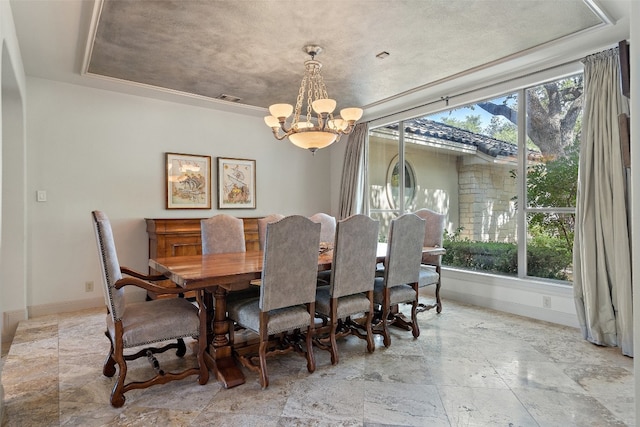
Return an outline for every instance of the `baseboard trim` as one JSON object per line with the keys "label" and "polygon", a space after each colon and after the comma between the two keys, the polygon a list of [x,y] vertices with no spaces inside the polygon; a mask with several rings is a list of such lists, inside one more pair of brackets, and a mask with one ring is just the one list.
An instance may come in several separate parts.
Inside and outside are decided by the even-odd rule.
{"label": "baseboard trim", "polygon": [[[2,384],[0,382],[0,425],[5,425],[5,415],[4,396],[4,388]],[[1,374],[1,369],[0,372]]]}
{"label": "baseboard trim", "polygon": [[496,310],[535,319],[566,326],[579,328],[577,316],[573,314],[556,311],[548,309],[525,305],[508,301],[503,301],[483,296],[476,295],[448,290],[443,286],[441,292],[441,296],[443,300],[443,307],[446,307],[446,298],[460,302]]}
{"label": "baseboard trim", "polygon": [[104,299],[101,297],[87,299],[70,301],[27,307],[27,310],[17,310],[5,312],[3,314],[2,337],[2,347],[9,346],[13,340],[18,324],[22,321],[31,318],[37,317],[77,311],[93,308],[104,307]]}
{"label": "baseboard trim", "polygon": [[26,310],[15,310],[2,313],[2,328],[1,335],[2,347],[3,349],[8,348],[13,339],[15,332],[20,321],[26,320],[27,316]]}
{"label": "baseboard trim", "polygon": [[103,307],[105,303],[103,297],[92,298],[79,300],[69,301],[31,306],[28,307],[28,318],[31,318],[50,315],[65,313],[95,308]]}
{"label": "baseboard trim", "polygon": [[[46,316],[72,312],[95,308],[105,307],[104,297],[100,296],[91,298],[69,301],[65,301],[47,304],[28,306],[26,310],[15,310],[2,313],[3,319],[1,335],[2,343],[2,348],[9,347],[12,341],[19,323],[24,320],[36,317]],[[146,298],[146,291],[133,291],[126,294],[127,301],[135,302],[142,301]]]}

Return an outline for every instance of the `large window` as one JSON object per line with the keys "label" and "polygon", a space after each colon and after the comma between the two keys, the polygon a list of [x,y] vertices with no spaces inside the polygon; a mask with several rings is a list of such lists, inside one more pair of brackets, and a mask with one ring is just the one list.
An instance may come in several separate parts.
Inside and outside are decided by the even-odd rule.
{"label": "large window", "polygon": [[543,84],[526,90],[526,134],[528,143],[536,147],[540,154],[537,158],[526,157],[526,205],[525,209],[527,237],[526,244],[526,271],[528,275],[545,278],[563,280],[572,280],[572,263],[579,152],[579,143],[581,127],[583,91],[582,74],[568,78]]}
{"label": "large window", "polygon": [[[414,211],[423,207],[431,207],[438,211],[449,212],[457,221],[458,201],[457,197],[451,198],[450,194],[457,194],[458,179],[457,168],[457,156],[459,152],[441,148],[409,133],[402,134],[398,132],[399,124],[376,129],[369,136],[369,196],[371,216],[380,221],[380,241],[386,241],[390,220],[405,212]],[[403,173],[399,172],[405,164]]]}
{"label": "large window", "polygon": [[[571,280],[573,232],[582,92],[582,76],[578,75],[476,103],[371,129],[369,141],[369,187],[371,215],[381,221],[380,239],[385,241],[390,220],[402,213],[428,208],[448,215],[448,224],[445,233],[445,246],[448,252],[442,262],[454,267],[522,277],[527,275],[546,279]],[[519,111],[525,111],[524,118],[519,122]]]}

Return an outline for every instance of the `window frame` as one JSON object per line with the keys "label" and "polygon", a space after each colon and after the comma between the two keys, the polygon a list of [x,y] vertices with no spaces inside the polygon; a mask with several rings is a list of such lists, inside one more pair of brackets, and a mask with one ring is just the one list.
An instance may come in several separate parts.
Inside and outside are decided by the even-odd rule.
{"label": "window frame", "polygon": [[[557,68],[567,71],[553,73],[553,70],[547,70],[537,73],[533,73],[521,79],[514,79],[515,82],[523,81],[515,87],[509,85],[509,81],[494,85],[501,90],[494,92],[488,92],[485,96],[473,98],[449,105],[450,97],[446,97],[446,105],[442,108],[427,108],[421,107],[405,111],[400,120],[377,120],[370,122],[369,132],[392,123],[398,123],[398,163],[404,166],[405,142],[404,121],[407,119],[436,114],[459,108],[512,93],[518,93],[518,111],[525,111],[527,90],[545,83],[565,79],[577,74],[583,73],[582,63],[576,62],[562,66]],[[518,268],[517,278],[537,281],[571,287],[573,282],[538,277],[528,275],[527,268],[528,260],[527,255],[528,233],[527,215],[531,213],[544,213],[575,214],[576,207],[530,207],[527,198],[527,180],[520,177],[527,177],[527,147],[526,143],[527,125],[527,114],[518,114],[517,126],[518,130],[517,189],[517,198],[525,203],[518,203],[516,215],[517,220],[516,229],[517,234]],[[405,179],[404,169],[400,175],[399,190],[399,196],[400,206],[391,211],[395,214],[400,215],[406,212],[404,193]],[[486,272],[469,270],[468,273],[487,274],[502,277],[501,275]],[[371,198],[367,197],[367,206],[370,212],[371,206]],[[386,210],[373,209],[375,211],[386,212]],[[366,174],[368,183],[369,170]],[[466,95],[474,92],[469,90]],[[386,118],[391,119],[395,115]]]}

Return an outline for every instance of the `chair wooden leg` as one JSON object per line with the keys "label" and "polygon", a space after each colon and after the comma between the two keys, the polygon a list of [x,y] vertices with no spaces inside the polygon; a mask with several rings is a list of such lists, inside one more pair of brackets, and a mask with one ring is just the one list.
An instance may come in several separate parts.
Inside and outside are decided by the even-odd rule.
{"label": "chair wooden leg", "polygon": [[330,331],[330,346],[331,360],[331,364],[333,365],[337,364],[339,360],[339,355],[338,357],[336,338],[337,322],[332,316],[331,320]]}
{"label": "chair wooden leg", "polygon": [[184,340],[185,339],[180,338],[178,339],[177,340],[177,348],[176,355],[179,357],[183,357],[186,353],[186,346]]}
{"label": "chair wooden leg", "polygon": [[[124,395],[124,387],[127,370],[127,365],[123,353],[124,352],[122,340],[116,339],[114,353],[114,359],[118,366],[119,370],[117,379],[112,391],[110,399],[111,405],[116,408],[121,407],[124,405],[126,399]],[[118,324],[116,324],[116,336],[118,333]]]}
{"label": "chair wooden leg", "polygon": [[[306,340],[306,352],[307,366],[308,372],[313,373],[316,367],[314,354],[313,349],[313,337],[315,333],[315,329],[311,326],[307,329]],[[332,360],[333,358],[333,352],[335,348],[335,335],[334,333],[332,344]],[[336,362],[337,360],[337,351],[336,353]]]}
{"label": "chair wooden leg", "polygon": [[385,347],[390,347],[390,338],[388,328],[388,320],[390,309],[390,302],[389,304],[390,296],[390,292],[389,288],[385,287],[384,292],[385,294],[383,300],[382,323],[383,343]]}
{"label": "chair wooden leg", "polygon": [[411,315],[411,326],[412,334],[414,338],[418,338],[420,333],[419,326],[417,320],[417,303],[415,300],[412,304]]}
{"label": "chair wooden leg", "polygon": [[116,367],[115,369],[116,362],[113,356],[114,352],[114,348],[113,343],[109,334],[108,331],[105,331],[105,335],[106,335],[110,342],[110,348],[109,353],[106,358],[103,367],[103,374],[107,377],[112,377],[116,372]]}
{"label": "chair wooden leg", "polygon": [[442,304],[440,296],[440,292],[441,284],[440,280],[438,280],[435,291],[436,303],[436,311],[438,314],[441,313],[442,309]]}
{"label": "chair wooden leg", "polygon": [[338,324],[337,313],[337,305],[338,303],[337,298],[332,298],[331,303],[331,309],[330,339],[331,364],[334,365],[338,363],[339,359],[337,348],[336,337],[336,333]]}
{"label": "chair wooden leg", "polygon": [[412,334],[414,338],[418,338],[420,333],[419,327],[417,319],[418,296],[418,285],[416,282],[413,286],[416,293],[415,299],[412,303],[411,314],[411,320]]}
{"label": "chair wooden leg", "polygon": [[266,361],[266,352],[268,344],[268,338],[264,339],[261,337],[259,348],[260,377],[261,385],[263,389],[267,388],[269,383],[268,381],[268,377]]}
{"label": "chair wooden leg", "polygon": [[[306,338],[306,349],[307,369],[309,373],[313,373],[316,367],[315,358],[313,350],[313,341],[315,334],[315,325],[314,321],[315,315],[315,302],[305,304],[310,317],[309,325],[307,329]],[[335,347],[335,333],[334,338],[332,344],[332,352]],[[331,321],[335,323],[338,321],[333,315]]]}
{"label": "chair wooden leg", "polygon": [[375,345],[373,337],[372,323],[373,321],[373,307],[366,315],[365,325],[366,329],[366,333],[367,351],[371,354],[375,349]]}
{"label": "chair wooden leg", "polygon": [[369,310],[366,314],[365,321],[366,336],[367,348],[367,352],[372,353],[375,349],[375,344],[373,336],[373,332],[374,304],[373,299],[374,301],[373,291],[367,291],[367,297],[369,301]]}

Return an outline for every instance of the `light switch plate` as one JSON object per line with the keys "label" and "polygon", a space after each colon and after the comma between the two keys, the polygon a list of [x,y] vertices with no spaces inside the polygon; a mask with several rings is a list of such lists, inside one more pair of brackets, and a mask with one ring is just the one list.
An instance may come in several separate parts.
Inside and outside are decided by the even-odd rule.
{"label": "light switch plate", "polygon": [[38,190],[37,193],[37,201],[40,202],[46,202],[47,200],[47,194],[45,190]]}

